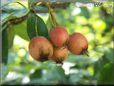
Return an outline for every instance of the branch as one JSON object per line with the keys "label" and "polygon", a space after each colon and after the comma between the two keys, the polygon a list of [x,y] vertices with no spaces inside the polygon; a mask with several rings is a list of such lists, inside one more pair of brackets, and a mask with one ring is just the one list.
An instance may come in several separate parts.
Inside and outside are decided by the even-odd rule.
{"label": "branch", "polygon": [[10,23],[16,25],[14,24],[18,24],[25,20],[27,18],[28,14],[26,15],[25,15],[19,18],[11,19],[9,21]]}

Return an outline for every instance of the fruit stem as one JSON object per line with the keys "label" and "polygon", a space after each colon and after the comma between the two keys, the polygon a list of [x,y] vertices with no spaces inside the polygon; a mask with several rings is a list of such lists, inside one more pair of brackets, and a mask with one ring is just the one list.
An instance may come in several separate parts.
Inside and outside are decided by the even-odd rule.
{"label": "fruit stem", "polygon": [[55,18],[53,12],[55,11],[50,7],[50,3],[45,4],[47,5],[49,13],[49,16],[52,22],[54,28],[55,27],[58,25],[58,24]]}
{"label": "fruit stem", "polygon": [[88,51],[87,50],[82,53],[86,55],[89,57]]}
{"label": "fruit stem", "polygon": [[59,66],[62,66],[63,64],[63,62],[57,62],[55,63]]}

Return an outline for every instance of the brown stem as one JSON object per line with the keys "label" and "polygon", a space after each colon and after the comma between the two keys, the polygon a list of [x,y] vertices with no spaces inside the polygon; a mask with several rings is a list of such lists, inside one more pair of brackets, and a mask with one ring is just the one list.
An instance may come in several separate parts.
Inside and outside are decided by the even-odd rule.
{"label": "brown stem", "polygon": [[19,18],[11,19],[10,18],[9,22],[14,25],[17,24],[21,23],[23,21],[27,18],[27,15],[25,15]]}

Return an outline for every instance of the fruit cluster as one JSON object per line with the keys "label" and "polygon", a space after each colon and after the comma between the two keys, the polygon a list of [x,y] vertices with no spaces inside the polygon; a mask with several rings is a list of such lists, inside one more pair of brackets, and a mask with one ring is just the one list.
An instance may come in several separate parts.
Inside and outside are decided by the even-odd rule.
{"label": "fruit cluster", "polygon": [[44,61],[49,60],[47,59],[53,60],[58,63],[62,63],[67,57],[68,55],[68,50],[72,53],[76,55],[82,54],[87,51],[88,46],[88,42],[86,38],[81,34],[80,33],[76,33],[76,32],[69,36],[67,31],[64,27],[60,26],[56,26],[55,28],[51,29],[51,31],[49,33],[49,40],[46,38],[42,36],[40,36],[32,38],[32,40],[30,42],[29,47],[29,51],[32,57],[37,60],[40,61]]}

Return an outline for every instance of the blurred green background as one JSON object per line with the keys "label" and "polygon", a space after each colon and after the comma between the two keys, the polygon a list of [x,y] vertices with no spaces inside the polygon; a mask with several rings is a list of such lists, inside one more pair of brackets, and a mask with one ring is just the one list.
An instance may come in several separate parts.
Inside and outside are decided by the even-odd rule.
{"label": "blurred green background", "polygon": [[[114,84],[114,55],[113,40],[114,36],[113,32],[114,28],[114,22],[113,9],[114,3],[112,2],[103,2],[102,5],[91,3],[89,4],[81,2],[77,2],[73,3],[69,3],[69,5],[64,9],[59,9],[55,12],[58,23],[66,27],[70,35],[74,32],[79,32],[85,35],[88,40],[89,44],[88,53],[89,51],[89,56],[83,55],[74,55],[69,52],[68,58],[64,61],[63,65],[56,64],[56,63],[52,61],[40,62],[33,60],[29,54],[28,49],[29,39],[27,35],[26,28],[26,20],[18,24],[8,26],[8,43],[10,47],[9,46],[8,55],[8,60],[7,65],[2,63],[1,64],[1,84],[12,84],[10,85],[17,84],[47,84],[45,85],[52,84],[96,84]],[[17,3],[12,3],[4,4],[3,3],[2,8],[3,10],[1,18],[3,22],[9,19],[16,18],[20,17],[24,15],[28,12],[28,10],[24,8],[24,7]],[[48,13],[38,13],[39,16],[44,20],[48,27],[50,26],[50,23],[48,19]],[[28,7],[27,5],[27,1],[25,0],[24,1],[20,0],[22,4],[26,7]],[[6,45],[2,46],[3,47]]]}

